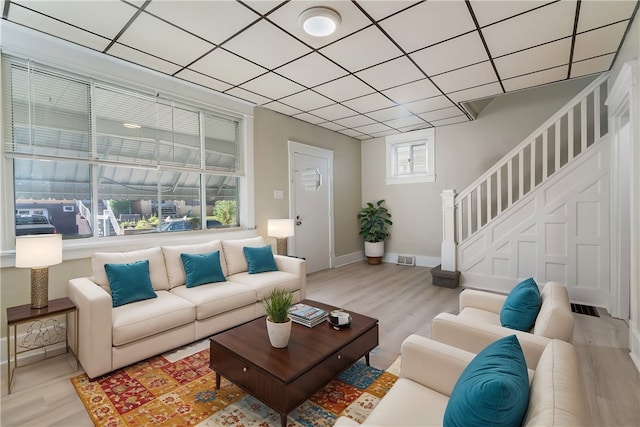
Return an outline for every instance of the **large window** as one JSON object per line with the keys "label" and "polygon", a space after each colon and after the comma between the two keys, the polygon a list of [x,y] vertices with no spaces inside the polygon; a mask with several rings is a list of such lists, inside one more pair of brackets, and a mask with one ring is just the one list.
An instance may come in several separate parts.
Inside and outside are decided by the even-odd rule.
{"label": "large window", "polygon": [[[3,118],[7,132],[3,149],[13,165],[16,233],[57,232],[68,238],[96,237],[220,228],[239,225],[239,179],[243,174],[241,155],[241,118],[192,105],[187,101],[166,98],[74,75],[11,57],[3,57]],[[43,217],[54,226],[31,230],[26,224],[40,221]]]}
{"label": "large window", "polygon": [[386,137],[386,159],[387,157],[386,180],[386,184],[395,184],[429,182],[435,181],[434,142],[434,133],[433,128],[396,135]]}

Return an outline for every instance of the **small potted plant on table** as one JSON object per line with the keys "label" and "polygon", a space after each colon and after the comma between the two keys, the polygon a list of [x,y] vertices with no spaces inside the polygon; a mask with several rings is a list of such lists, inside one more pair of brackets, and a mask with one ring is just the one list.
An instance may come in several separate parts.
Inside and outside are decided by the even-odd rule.
{"label": "small potted plant on table", "polygon": [[272,346],[276,348],[282,348],[287,347],[290,335],[292,322],[289,316],[289,310],[295,301],[292,292],[281,289],[275,289],[262,301],[267,315],[266,321],[269,338]]}
{"label": "small potted plant on table", "polygon": [[381,264],[384,251],[384,241],[390,234],[388,230],[388,226],[393,224],[390,219],[391,215],[388,210],[384,205],[385,199],[378,201],[374,204],[370,202],[359,212],[358,216],[360,227],[359,235],[363,237],[365,241],[365,253],[369,264]]}

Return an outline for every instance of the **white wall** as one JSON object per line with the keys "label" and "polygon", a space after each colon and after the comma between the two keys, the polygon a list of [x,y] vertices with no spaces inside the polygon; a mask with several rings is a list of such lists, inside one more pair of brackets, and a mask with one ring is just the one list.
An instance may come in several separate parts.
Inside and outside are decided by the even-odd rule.
{"label": "white wall", "polygon": [[394,223],[391,229],[391,236],[386,243],[386,253],[416,255],[418,261],[423,259],[423,265],[433,266],[439,263],[442,228],[441,192],[446,189],[462,190],[532,132],[581,90],[592,81],[593,77],[580,79],[504,95],[496,98],[484,109],[475,121],[436,128],[435,141],[436,183],[385,185],[385,140],[381,138],[362,142],[362,202],[384,199],[392,214]]}

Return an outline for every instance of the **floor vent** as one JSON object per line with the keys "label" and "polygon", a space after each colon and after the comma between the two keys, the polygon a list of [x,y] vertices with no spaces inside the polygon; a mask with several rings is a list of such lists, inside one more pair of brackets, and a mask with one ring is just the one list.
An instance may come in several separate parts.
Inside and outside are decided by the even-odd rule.
{"label": "floor vent", "polygon": [[592,306],[587,305],[577,304],[571,303],[571,308],[573,313],[583,314],[586,315],[596,317],[600,317],[596,308]]}
{"label": "floor vent", "polygon": [[405,256],[399,255],[397,260],[397,264],[400,265],[414,266],[415,264],[415,257],[413,256]]}

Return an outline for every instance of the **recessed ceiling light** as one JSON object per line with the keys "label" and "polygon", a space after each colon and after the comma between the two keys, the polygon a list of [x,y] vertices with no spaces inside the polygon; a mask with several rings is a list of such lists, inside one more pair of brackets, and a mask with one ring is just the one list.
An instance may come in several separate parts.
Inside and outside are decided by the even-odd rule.
{"label": "recessed ceiling light", "polygon": [[339,14],[332,9],[325,7],[312,7],[301,13],[299,17],[299,24],[307,34],[317,37],[322,37],[327,36],[333,33],[341,22],[341,18]]}
{"label": "recessed ceiling light", "polygon": [[142,126],[134,123],[123,123],[123,126],[130,129],[140,129],[141,127]]}

